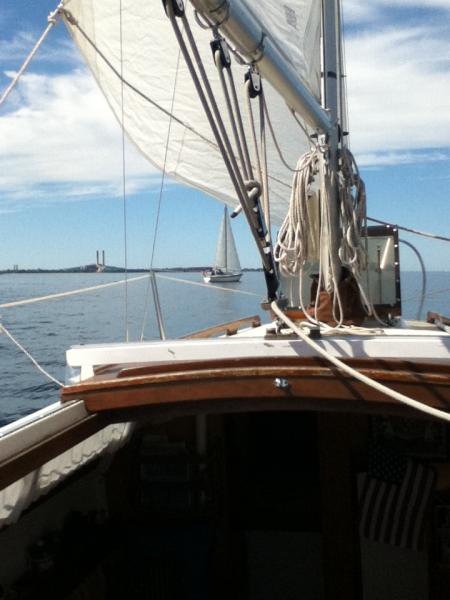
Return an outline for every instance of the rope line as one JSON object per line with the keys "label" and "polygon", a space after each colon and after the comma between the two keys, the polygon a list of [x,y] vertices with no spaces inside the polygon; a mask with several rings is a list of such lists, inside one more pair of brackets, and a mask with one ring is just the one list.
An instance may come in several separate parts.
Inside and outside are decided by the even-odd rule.
{"label": "rope line", "polygon": [[46,377],[60,387],[64,387],[64,384],[54,377],[39,364],[34,358],[14,337],[6,328],[3,324],[0,323],[0,332],[3,332],[17,347],[33,364],[39,372],[40,372]]}
{"label": "rope line", "polygon": [[48,24],[28,56],[25,60],[21,67],[5,90],[0,98],[0,107],[1,107],[17,84],[42,44],[51,30],[57,23],[58,18],[61,13],[64,5],[60,3],[55,10],[48,15]]}
{"label": "rope line", "polygon": [[271,308],[276,315],[295,333],[306,343],[319,354],[337,367],[361,382],[393,399],[414,409],[436,418],[450,422],[450,414],[444,411],[427,406],[422,403],[396,391],[364,375],[332,355],[314,341],[306,334],[289,318],[281,311],[276,302],[272,302]]}

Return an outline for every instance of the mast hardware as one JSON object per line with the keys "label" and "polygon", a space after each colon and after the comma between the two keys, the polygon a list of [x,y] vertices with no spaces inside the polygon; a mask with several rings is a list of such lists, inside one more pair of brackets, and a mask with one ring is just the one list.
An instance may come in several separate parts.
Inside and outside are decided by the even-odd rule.
{"label": "mast hardware", "polygon": [[231,64],[231,59],[230,54],[226,40],[222,36],[211,41],[210,44],[213,55],[214,58],[216,53],[219,50],[222,68],[230,68]]}
{"label": "mast hardware", "polygon": [[183,0],[162,0],[162,2],[167,16],[167,6],[168,2],[170,2],[173,8],[173,12],[176,17],[183,17],[185,12],[185,8],[184,5]]}
{"label": "mast hardware", "polygon": [[250,83],[249,88],[249,94],[251,98],[257,98],[261,93],[261,78],[260,74],[254,67],[250,67],[245,75],[245,81]]}

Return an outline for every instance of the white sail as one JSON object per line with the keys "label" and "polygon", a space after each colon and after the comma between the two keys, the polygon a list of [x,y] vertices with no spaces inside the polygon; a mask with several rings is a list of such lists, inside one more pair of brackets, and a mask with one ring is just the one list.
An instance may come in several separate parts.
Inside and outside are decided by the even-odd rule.
{"label": "white sail", "polygon": [[270,0],[261,0],[257,2],[253,0],[242,0],[261,28],[277,47],[287,63],[291,65],[301,78],[313,95],[319,100],[321,84],[320,71],[320,39],[321,17],[321,3],[316,0],[298,0],[287,3]]}
{"label": "white sail", "polygon": [[216,252],[214,268],[219,269],[225,273],[230,272],[237,273],[241,273],[241,267],[236,248],[234,237],[232,232],[227,210],[225,209],[221,224]]}
{"label": "white sail", "polygon": [[[168,175],[201,190],[234,208],[237,203],[236,195],[184,61],[179,52],[179,48],[161,0],[122,0],[122,27],[119,9],[120,3],[107,0],[66,0],[65,6],[80,27],[65,19],[66,24],[118,120],[123,119],[126,132],[143,154],[158,168],[165,166]],[[316,0],[293,0],[287,6],[269,8],[268,1],[252,8],[257,19],[271,23],[268,35],[275,37],[280,49],[298,69],[303,81],[314,94],[318,95],[320,74],[314,49],[318,43],[319,18]],[[264,87],[270,115],[283,156],[291,168],[295,168],[298,157],[309,148],[308,141],[281,96],[266,82]],[[290,195],[292,172],[282,163],[273,141],[268,134],[268,165],[272,224],[280,224],[286,212]],[[200,28],[195,22],[192,7],[187,3],[186,11],[211,82],[226,126],[231,136],[231,130],[209,44],[212,37],[211,31]],[[233,71],[237,84],[247,137],[251,146],[243,88],[244,74],[248,67],[238,65],[233,59]],[[170,125],[170,133],[167,154],[165,149]],[[120,73],[126,82],[122,87]]]}

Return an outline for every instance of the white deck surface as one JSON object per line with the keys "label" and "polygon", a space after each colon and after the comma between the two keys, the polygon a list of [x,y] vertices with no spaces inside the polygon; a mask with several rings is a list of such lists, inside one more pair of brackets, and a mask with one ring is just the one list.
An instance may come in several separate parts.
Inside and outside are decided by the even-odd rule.
{"label": "white deck surface", "polygon": [[[109,364],[126,364],[165,361],[183,361],[254,357],[304,357],[315,355],[308,345],[300,339],[289,335],[273,336],[267,334],[273,325],[265,325],[260,327],[247,329],[234,336],[205,339],[188,339],[129,343],[74,346],[66,354],[68,368],[67,383],[74,383],[92,376],[94,367]],[[417,362],[450,363],[450,335],[430,325],[430,327],[377,329],[354,333],[331,333],[316,341],[333,356],[340,358],[395,358]]]}

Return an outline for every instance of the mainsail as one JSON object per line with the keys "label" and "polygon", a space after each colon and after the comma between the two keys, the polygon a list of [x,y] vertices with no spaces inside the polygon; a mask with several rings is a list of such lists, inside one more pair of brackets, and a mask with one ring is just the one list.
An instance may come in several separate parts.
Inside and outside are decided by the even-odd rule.
{"label": "mainsail", "polygon": [[232,232],[227,209],[225,207],[220,229],[216,251],[214,268],[219,269],[224,272],[241,273],[241,267],[236,248],[234,237]]}
{"label": "mainsail", "polygon": [[[127,134],[149,161],[175,179],[195,187],[233,207],[237,204],[236,192],[223,165],[223,160],[202,109],[189,72],[182,58],[169,20],[165,13],[161,0],[124,0],[120,3],[107,0],[65,0],[65,22],[118,120],[122,122]],[[294,0],[285,5],[265,0],[258,3],[245,3],[264,28],[265,35],[277,48],[314,97],[320,96],[320,9],[317,0]],[[283,159],[293,170],[299,156],[309,149],[309,142],[282,97],[265,80],[264,88],[269,113]],[[292,173],[282,161],[273,139],[268,134],[267,147],[272,224],[279,225],[285,215],[289,200]],[[187,4],[186,9],[209,78],[214,89],[220,90],[219,78],[211,55],[210,42],[213,36],[212,31],[195,25],[192,4]],[[242,86],[248,67],[233,61],[233,72],[237,85]],[[222,94],[217,92],[217,102],[226,127],[231,133],[231,128]],[[248,114],[243,92],[239,97],[242,115]],[[251,138],[249,123],[245,117],[244,123],[247,139]]]}

